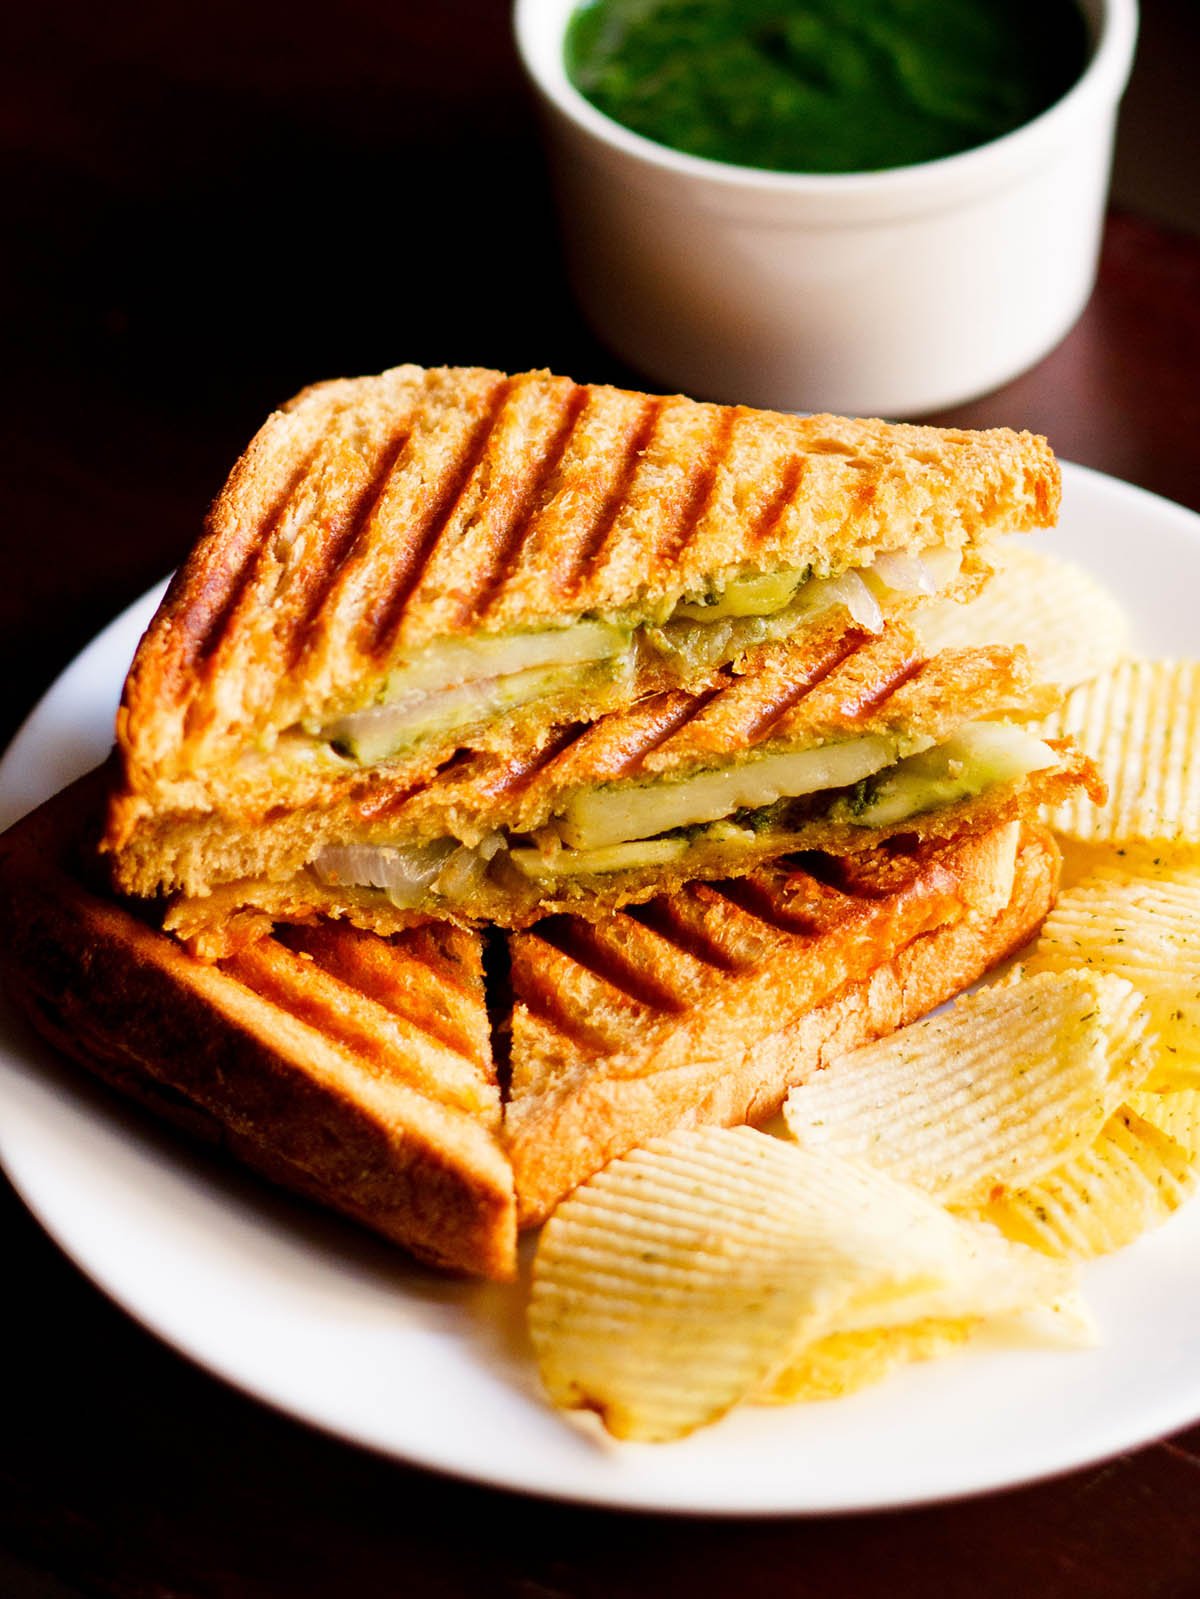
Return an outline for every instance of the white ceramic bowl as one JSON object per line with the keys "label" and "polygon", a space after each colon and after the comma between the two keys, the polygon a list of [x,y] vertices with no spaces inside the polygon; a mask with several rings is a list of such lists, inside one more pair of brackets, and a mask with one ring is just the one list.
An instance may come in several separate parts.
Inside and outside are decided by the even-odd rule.
{"label": "white ceramic bowl", "polygon": [[564,28],[577,0],[515,0],[517,45],[544,112],[573,282],[586,316],[607,344],[658,384],[709,398],[794,410],[909,416],[964,401],[999,385],[1033,364],[1060,340],[1081,312],[1094,285],[1117,107],[1131,67],[1137,24],[1136,0],[1081,0],[1093,38],[1089,64],[1077,84],[1043,115],[993,142],[945,159],[880,172],[834,175],[778,173],[716,162],[670,150],[621,126],[591,105],[567,80],[563,53]]}

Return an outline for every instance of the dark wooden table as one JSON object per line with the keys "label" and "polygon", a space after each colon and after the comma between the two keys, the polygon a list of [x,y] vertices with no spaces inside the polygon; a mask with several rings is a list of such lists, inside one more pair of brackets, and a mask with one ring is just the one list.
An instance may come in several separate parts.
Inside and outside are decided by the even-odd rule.
{"label": "dark wooden table", "polygon": [[[0,740],[89,635],[180,557],[233,456],[270,405],[310,379],[408,360],[553,367],[591,381],[633,378],[589,338],[565,290],[536,138],[498,0],[398,6],[214,0],[204,7],[48,4],[8,16],[0,72],[5,251],[0,261],[5,582],[0,587]],[[66,1264],[8,1189],[0,1192],[8,1340],[0,1446],[0,1594],[17,1598],[432,1595],[595,1596],[921,1595],[1168,1596],[1200,1593],[1200,1429],[1058,1481],[934,1510],[840,1520],[712,1523],[590,1512],[458,1485],[379,1460],[271,1413],[207,1377],[142,1332]],[[1200,244],[1122,214],[1109,220],[1098,292],[1074,333],[1030,375],[943,420],[1023,425],[1046,432],[1061,453],[1200,508]]]}

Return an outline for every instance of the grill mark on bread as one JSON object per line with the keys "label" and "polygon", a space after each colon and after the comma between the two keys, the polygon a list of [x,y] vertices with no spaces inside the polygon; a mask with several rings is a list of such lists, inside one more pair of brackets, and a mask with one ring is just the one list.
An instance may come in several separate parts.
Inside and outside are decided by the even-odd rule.
{"label": "grill mark on bread", "polygon": [[722,408],[718,414],[715,435],[704,458],[698,465],[682,501],[678,515],[659,541],[655,559],[660,562],[677,561],[683,552],[694,539],[710,505],[720,469],[729,456],[733,431],[740,414],[740,408]]}
{"label": "grill mark on bread", "polygon": [[532,931],[536,936],[573,962],[628,998],[653,1011],[669,1014],[680,1014],[687,1008],[686,1000],[671,988],[657,981],[642,967],[628,959],[605,938],[603,925],[598,926],[563,916],[553,916],[539,923]]}
{"label": "grill mark on bread", "polygon": [[673,947],[706,967],[725,973],[735,973],[746,969],[746,962],[737,958],[733,952],[716,941],[703,924],[702,916],[694,913],[699,909],[680,893],[627,908],[624,914]]}
{"label": "grill mark on bread", "polygon": [[343,526],[331,535],[324,559],[310,586],[305,603],[294,624],[288,668],[293,670],[303,655],[313,629],[341,577],[345,562],[354,554],[368,535],[372,518],[385,494],[397,464],[411,437],[411,417],[406,416],[393,438],[386,447],[375,470],[364,483],[346,511]]}
{"label": "grill mark on bread", "polygon": [[459,803],[460,794],[476,812],[506,801],[510,806],[547,771],[559,757],[586,737],[596,724],[571,724],[554,735],[547,743],[503,760],[484,752],[463,749],[452,754],[429,779],[394,793],[385,788],[370,790],[356,806],[357,821],[379,825],[394,816],[402,816],[412,801],[420,804],[423,796],[451,807]]}
{"label": "grill mark on bread", "polygon": [[[655,1021],[657,1013],[638,998],[623,993],[619,1004],[614,1002],[612,986],[577,963],[569,946],[565,952],[543,935],[559,923],[569,929],[574,921],[568,915],[546,919],[509,943],[511,962],[510,978],[514,1015],[518,1006],[537,1019],[539,1024],[587,1056],[603,1055],[621,1047],[631,1028],[640,1033]],[[514,1078],[510,1080],[510,1099],[520,1086]],[[599,990],[603,997],[599,1004],[594,1003]]]}
{"label": "grill mark on bread", "polygon": [[589,396],[586,388],[576,384],[564,400],[562,417],[537,468],[536,474],[525,496],[515,499],[508,512],[508,519],[487,568],[480,572],[473,599],[465,598],[459,624],[479,623],[499,600],[533,518],[543,507],[548,497],[547,492],[564,457]]}
{"label": "grill mark on bread", "polygon": [[[776,931],[805,938],[816,937],[830,928],[829,902],[822,908],[818,903],[804,909],[792,904],[778,891],[783,885],[773,885],[775,892],[757,875],[708,886],[736,908]],[[799,874],[791,874],[786,881],[793,893],[800,885]],[[830,889],[837,902],[846,905],[848,897]]]}
{"label": "grill mark on bread", "polygon": [[[870,699],[881,684],[891,685],[885,697],[889,702],[882,726],[891,727],[899,708],[890,704],[891,698],[902,688],[914,660],[921,661],[920,645],[904,622],[893,622],[877,635],[858,634],[856,648],[847,652],[832,670],[816,678],[790,708],[781,712],[772,728],[774,736],[820,738],[844,731],[858,731],[871,720]],[[937,705],[936,695],[915,706],[919,714]],[[989,699],[1002,704],[1002,697],[992,694]],[[961,694],[963,702],[970,696]]]}
{"label": "grill mark on bread", "polygon": [[694,722],[730,688],[730,683],[727,679],[712,688],[694,695],[689,703],[680,710],[667,727],[654,730],[639,748],[630,763],[631,770],[643,769],[648,758],[660,748],[676,738],[682,738],[690,726]]}
{"label": "grill mark on bread", "polygon": [[577,727],[541,770],[549,792],[565,794],[578,786],[598,786],[637,774],[648,756],[690,720],[720,690],[710,690],[701,696],[686,695],[680,691],[668,691],[600,721]]}
{"label": "grill mark on bread", "polygon": [[806,462],[802,456],[792,456],[784,464],[780,482],[774,493],[766,503],[755,523],[746,536],[746,549],[754,549],[767,541],[778,529],[783,517],[797,494],[806,472]]}
{"label": "grill mark on bread", "polygon": [[[218,571],[206,570],[199,594],[191,596],[194,617],[202,622],[183,635],[184,643],[180,667],[186,669],[208,661],[218,648],[230,620],[260,567],[264,551],[272,548],[288,510],[309,475],[322,443],[319,439],[293,470],[279,495],[263,516],[261,531],[239,551],[239,561],[225,565]],[[187,574],[184,568],[176,580],[182,585]],[[172,599],[170,589],[163,605]],[[222,550],[230,548],[223,543]]]}
{"label": "grill mark on bread", "polygon": [[[338,529],[348,512],[355,518],[363,492],[368,491],[399,421],[380,437],[360,438],[359,418],[344,385],[333,386],[342,392],[285,496],[264,523],[254,560],[232,600],[213,651],[214,680],[226,671],[252,673],[284,673],[293,668],[305,637],[303,626],[312,588],[329,568],[331,552],[337,549]],[[223,494],[215,515],[233,518],[233,530],[239,528],[247,513]]]}
{"label": "grill mark on bread", "polygon": [[666,402],[666,396],[647,397],[639,423],[628,443],[620,471],[593,524],[571,554],[561,577],[565,585],[572,588],[587,567],[597,560],[625,503],[643,455],[653,436]]}
{"label": "grill mark on bread", "polygon": [[582,744],[595,724],[573,723],[556,734],[544,746],[533,751],[521,761],[508,763],[503,772],[503,781],[496,783],[490,791],[497,799],[502,795],[512,801],[533,787],[554,765],[560,758],[570,759],[570,752]]}
{"label": "grill mark on bread", "polygon": [[682,713],[670,733],[642,755],[647,771],[668,772],[690,757],[721,756],[748,751],[765,740],[771,728],[804,703],[805,699],[843,668],[870,640],[868,636],[852,629],[827,637],[815,651],[810,644],[803,647],[802,665],[793,679],[788,667],[800,651],[793,649],[784,659],[772,661],[761,672],[736,673],[726,667],[716,688],[694,698],[689,713]]}
{"label": "grill mark on bread", "polygon": [[867,642],[868,635],[853,630],[831,641],[825,653],[811,662],[792,684],[787,685],[778,697],[767,702],[759,715],[753,718],[744,729],[743,738],[746,744],[756,743],[764,738],[772,726],[798,705],[809,694],[836,671]]}
{"label": "grill mark on bread", "polygon": [[424,1059],[404,1042],[416,1031],[428,1037],[411,1016],[394,1014],[335,975],[323,971],[313,958],[294,952],[273,938],[263,938],[219,963],[221,968],[259,996],[351,1052],[375,1077],[409,1083],[443,1104],[476,1114],[487,1107],[488,1093],[474,1061],[446,1048],[437,1040],[428,1041],[432,1059]]}
{"label": "grill mark on bread", "polygon": [[845,707],[845,714],[850,721],[865,719],[878,710],[906,684],[916,678],[928,664],[919,654],[906,662],[901,663],[870,690]]}
{"label": "grill mark on bread", "polygon": [[[542,973],[527,973],[514,993],[526,1012],[549,1031],[559,1036],[579,1054],[592,1057],[601,1056],[611,1051],[619,1043],[620,1034],[611,1028],[606,1029],[585,1016],[578,1014],[568,1006],[550,982],[543,980]],[[509,1092],[511,1097],[511,1069]]]}
{"label": "grill mark on bread", "polygon": [[454,963],[421,928],[410,935],[414,958],[404,958],[374,935],[350,926],[324,923],[313,927],[279,927],[273,936],[301,958],[309,958],[324,971],[482,1071],[487,1072],[487,1061],[470,1029],[472,995],[461,981]]}
{"label": "grill mark on bread", "polygon": [[666,713],[662,721],[646,727],[637,741],[630,746],[628,761],[631,766],[640,765],[650,753],[665,743],[684,727],[709,703],[722,691],[723,684],[681,700],[673,691],[663,696],[664,701],[676,700],[673,705],[668,703],[665,707]]}
{"label": "grill mark on bread", "polygon": [[430,785],[426,782],[419,781],[409,786],[395,789],[379,786],[369,786],[355,804],[354,813],[359,822],[375,821],[402,811],[405,806]]}
{"label": "grill mark on bread", "polygon": [[583,722],[575,722],[557,730],[545,745],[534,753],[524,770],[524,774],[535,774],[547,768],[556,760],[581,741],[596,724]]}
{"label": "grill mark on bread", "polygon": [[414,530],[397,565],[397,573],[389,594],[383,598],[374,620],[367,648],[377,658],[389,654],[409,601],[426,571],[458,503],[485,454],[491,436],[513,386],[513,380],[506,377],[497,383],[483,415],[475,425],[467,446],[432,496],[429,513],[418,529]]}

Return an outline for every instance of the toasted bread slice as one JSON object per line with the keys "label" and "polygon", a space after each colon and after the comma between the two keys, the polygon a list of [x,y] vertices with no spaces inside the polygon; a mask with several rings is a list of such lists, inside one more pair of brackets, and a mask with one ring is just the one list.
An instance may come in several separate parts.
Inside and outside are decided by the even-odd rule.
{"label": "toasted bread slice", "polygon": [[7,986],[39,1031],[114,1086],[280,1183],[351,1216],[433,1264],[505,1280],[515,1267],[515,1208],[510,1166],[499,1142],[501,1102],[491,1051],[478,936],[442,923],[385,941],[339,925],[266,939],[224,965],[205,965],[88,880],[95,875],[79,842],[97,808],[98,784],[85,780],[0,839],[0,961]]}
{"label": "toasted bread slice", "polygon": [[557,917],[512,938],[512,1069],[503,1131],[514,1169],[522,1227],[542,1221],[566,1194],[611,1158],[680,1125],[759,1123],[776,1113],[787,1091],[828,1060],[913,1020],[964,988],[1034,934],[1053,902],[1060,859],[1051,834],[1038,825],[1007,823],[972,837],[925,845],[857,867],[825,860],[817,873],[779,865],[735,884],[700,885],[597,925]]}
{"label": "toasted bread slice", "polygon": [[1055,696],[1033,682],[1023,653],[1005,648],[950,650],[926,661],[911,629],[896,623],[874,638],[834,628],[701,695],[670,692],[565,733],[532,756],[471,755],[397,798],[270,818],[247,834],[236,819],[203,819],[162,830],[187,891],[169,908],[165,924],[212,956],[272,922],[338,915],[386,934],[432,915],[519,928],[560,910],[595,917],[696,880],[741,875],[784,853],[813,848],[839,854],[862,852],[897,832],[931,838],[981,828],[1096,780],[1087,762],[1066,746],[1051,747],[996,722],[1035,715]]}
{"label": "toasted bread slice", "polygon": [[426,778],[457,748],[533,747],[559,722],[588,719],[669,687],[697,692],[756,649],[787,640],[846,594],[811,587],[861,569],[893,596],[912,588],[911,557],[972,561],[993,534],[1052,524],[1059,500],[1059,472],[1045,440],[1004,430],[974,433],[824,417],[801,418],[578,385],[550,374],[400,367],[382,375],[310,388],[269,419],[238,464],[136,654],[117,723],[123,770],[107,828],[122,888],[146,893],[152,854],[127,867],[126,854],[144,827],[225,806],[252,821],[272,806],[329,806],[361,796],[368,787]]}

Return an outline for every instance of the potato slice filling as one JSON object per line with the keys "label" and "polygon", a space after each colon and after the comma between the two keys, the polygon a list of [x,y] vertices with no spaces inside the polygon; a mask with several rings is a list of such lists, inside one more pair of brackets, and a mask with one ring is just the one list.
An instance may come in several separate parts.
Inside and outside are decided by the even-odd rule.
{"label": "potato slice filling", "polygon": [[853,785],[918,749],[927,748],[933,740],[870,735],[806,749],[776,751],[734,765],[710,769],[685,778],[632,785],[608,785],[576,793],[568,802],[557,829],[563,842],[574,849],[593,850],[623,841],[648,838],[679,828],[711,822],[740,811],[762,810],[780,800]]}
{"label": "potato slice filling", "polygon": [[[898,760],[884,749],[885,739],[865,738],[810,750],[786,751],[739,769],[703,773],[677,787],[702,796],[710,814],[720,793],[725,809],[682,824],[663,799],[664,781],[616,791],[637,797],[639,807],[628,812],[637,832],[616,838],[616,824],[581,847],[564,838],[565,822],[557,817],[532,840],[494,831],[475,849],[449,839],[407,846],[375,845],[327,846],[313,863],[317,876],[325,883],[378,889],[403,908],[467,900],[486,875],[515,870],[525,881],[545,885],[716,861],[733,869],[750,855],[762,859],[805,847],[802,822],[788,817],[788,801],[828,793],[825,817],[866,826],[874,815],[892,825],[1053,765],[1058,758],[1052,748],[1018,728],[986,721],[962,727],[951,739],[935,748],[914,735],[908,742],[924,746],[921,753]],[[736,778],[728,788],[691,790],[692,781]],[[658,819],[653,837],[639,834],[649,815]],[[745,775],[751,766],[769,763],[771,775]],[[812,788],[819,769],[829,781]],[[867,768],[870,776],[856,778],[847,774]]]}

